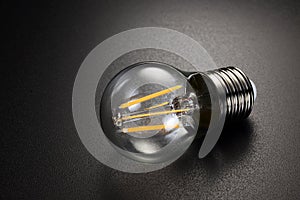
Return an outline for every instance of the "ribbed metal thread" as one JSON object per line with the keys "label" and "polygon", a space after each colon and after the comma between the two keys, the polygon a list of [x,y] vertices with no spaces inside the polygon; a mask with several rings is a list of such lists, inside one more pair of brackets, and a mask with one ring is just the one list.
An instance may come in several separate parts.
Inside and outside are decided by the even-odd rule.
{"label": "ribbed metal thread", "polygon": [[224,67],[226,68],[215,69],[217,70],[210,71],[211,75],[215,75],[224,87],[226,91],[226,98],[227,106],[226,121],[234,121],[242,119],[248,117],[251,112],[254,102],[254,91],[251,84],[250,79],[239,69],[235,67]]}

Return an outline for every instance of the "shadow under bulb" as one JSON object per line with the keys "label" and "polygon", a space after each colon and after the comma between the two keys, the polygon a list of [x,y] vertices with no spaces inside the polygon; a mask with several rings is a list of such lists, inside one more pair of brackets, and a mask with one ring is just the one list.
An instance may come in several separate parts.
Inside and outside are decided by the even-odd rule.
{"label": "shadow under bulb", "polygon": [[226,121],[231,121],[240,120],[247,117],[250,113],[256,97],[256,88],[252,81],[240,70],[234,67],[228,67],[206,72],[184,72],[179,70],[172,66],[163,63],[153,62],[143,62],[128,67],[119,73],[110,81],[103,94],[100,107],[100,115],[101,125],[105,135],[113,147],[121,154],[129,158],[140,162],[151,163],[160,163],[179,158],[189,147],[196,136],[204,136],[204,141],[200,149],[199,156],[201,158],[207,155],[216,143],[221,133],[223,127]]}

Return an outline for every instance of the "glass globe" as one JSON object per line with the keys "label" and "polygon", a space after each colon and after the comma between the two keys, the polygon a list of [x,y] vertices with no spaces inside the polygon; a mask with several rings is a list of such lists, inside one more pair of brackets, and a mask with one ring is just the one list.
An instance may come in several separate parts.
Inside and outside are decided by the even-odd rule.
{"label": "glass globe", "polygon": [[116,75],[107,86],[103,94],[100,107],[100,115],[101,125],[104,133],[111,144],[117,151],[128,158],[142,162],[153,163],[159,163],[178,158],[183,154],[193,141],[198,129],[200,119],[199,104],[196,92],[187,80],[183,73],[169,65],[161,63],[149,62],[135,64],[127,68]]}

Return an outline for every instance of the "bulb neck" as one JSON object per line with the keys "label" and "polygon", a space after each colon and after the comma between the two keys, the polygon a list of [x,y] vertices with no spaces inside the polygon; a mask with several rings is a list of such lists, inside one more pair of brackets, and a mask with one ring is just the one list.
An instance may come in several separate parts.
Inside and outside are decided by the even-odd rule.
{"label": "bulb neck", "polygon": [[221,87],[225,90],[226,96],[226,103],[227,107],[226,116],[226,122],[237,121],[246,118],[250,115],[255,100],[256,90],[254,85],[246,75],[239,69],[235,67],[226,67],[210,71],[204,72],[215,84],[217,87]]}

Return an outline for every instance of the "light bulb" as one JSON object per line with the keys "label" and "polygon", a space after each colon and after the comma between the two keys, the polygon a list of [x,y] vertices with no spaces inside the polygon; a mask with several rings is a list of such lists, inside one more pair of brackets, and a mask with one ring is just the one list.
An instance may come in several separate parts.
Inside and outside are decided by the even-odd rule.
{"label": "light bulb", "polygon": [[[170,160],[174,160],[181,156],[187,149],[197,135],[205,135],[211,132],[220,132],[219,128],[224,126],[225,121],[231,121],[245,118],[250,114],[256,95],[256,90],[254,85],[242,71],[233,67],[229,67],[207,72],[183,72],[172,66],[163,63],[153,62],[143,62],[128,67],[119,73],[110,81],[103,94],[100,107],[100,115],[101,125],[104,133],[111,144],[117,151],[128,158],[141,162],[152,163],[162,163]],[[223,93],[226,98],[222,99],[219,93]],[[217,141],[211,141],[210,146],[214,145]],[[211,147],[204,151],[210,151]]]}

